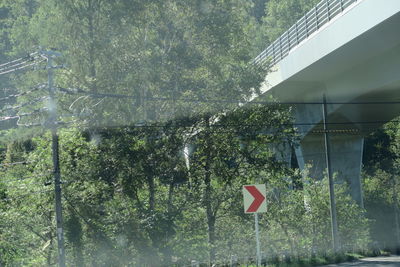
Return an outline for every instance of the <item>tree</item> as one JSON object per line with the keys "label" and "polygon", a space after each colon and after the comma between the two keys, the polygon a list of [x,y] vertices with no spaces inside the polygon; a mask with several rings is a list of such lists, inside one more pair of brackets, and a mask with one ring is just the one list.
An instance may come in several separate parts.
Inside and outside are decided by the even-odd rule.
{"label": "tree", "polygon": [[[67,63],[67,68],[56,70],[55,86],[57,91],[59,120],[70,124],[60,124],[60,153],[67,256],[68,264],[75,266],[153,266],[170,265],[172,260],[206,259],[210,262],[223,259],[223,253],[234,250],[244,256],[252,251],[246,242],[252,239],[250,230],[244,230],[252,222],[242,213],[241,202],[241,185],[257,181],[267,183],[272,192],[280,196],[269,204],[272,210],[262,220],[273,238],[276,229],[283,230],[282,247],[290,247],[294,254],[301,247],[309,250],[312,242],[325,245],[326,219],[315,225],[317,240],[311,242],[309,229],[303,230],[312,221],[302,202],[302,192],[289,190],[294,175],[285,162],[278,161],[276,155],[282,146],[293,146],[296,142],[296,131],[290,126],[292,121],[290,109],[279,105],[238,104],[257,94],[268,70],[250,63],[254,56],[257,18],[251,15],[253,4],[244,0],[224,1],[170,0],[166,1],[44,0],[4,0],[1,5],[3,33],[9,45],[0,48],[5,54],[14,55],[30,51],[40,45],[46,49],[57,48],[63,55],[55,64]],[[24,139],[19,131],[8,131],[8,141],[0,147],[5,153],[0,159],[8,167],[1,170],[3,176],[14,181],[3,180],[0,188],[2,225],[0,230],[2,259],[8,264],[51,266],[56,260],[55,232],[52,194],[45,189],[52,181],[50,135],[33,127],[29,136],[23,127]],[[34,86],[47,80],[46,71],[36,70],[13,76],[7,81],[17,88],[15,92],[28,92]],[[325,215],[326,192],[315,189],[321,197],[315,200],[315,216]],[[46,122],[47,114],[43,110],[38,116],[24,116],[18,123]],[[16,103],[23,103],[48,94],[39,90],[17,98]],[[12,111],[18,113],[43,108],[44,104],[40,102]],[[307,6],[286,1],[286,7],[294,6],[293,13]],[[270,0],[266,9],[276,10],[279,2]],[[357,210],[351,209],[353,218],[359,219]],[[185,155],[188,146],[193,148],[191,155]],[[11,179],[32,176],[32,180]],[[27,188],[33,195],[22,195]],[[83,130],[72,128],[79,125]]]}
{"label": "tree", "polygon": [[[49,0],[41,1],[19,2],[7,1],[4,7],[11,11],[6,21],[9,26],[8,33],[11,38],[13,53],[30,50],[35,45],[58,48],[64,56],[62,61],[70,66],[68,70],[59,70],[56,84],[62,87],[78,87],[91,94],[88,96],[77,94],[64,95],[59,102],[59,110],[79,116],[91,125],[124,125],[146,121],[167,121],[173,118],[201,112],[217,112],[230,107],[229,101],[239,101],[251,95],[254,89],[259,88],[266,71],[258,66],[248,66],[253,56],[251,28],[256,21],[249,15],[250,3],[242,0],[236,0],[232,2],[218,1],[199,2],[195,1],[138,1],[133,3],[122,1],[112,4],[106,1],[96,0],[77,1],[73,0],[63,1]],[[25,83],[25,87],[32,85],[40,77],[24,76],[28,78],[18,83]],[[30,4],[30,14],[21,16],[22,5]],[[103,94],[117,93],[129,96],[116,99]],[[25,18],[16,21],[17,16]]]}
{"label": "tree", "polygon": [[[272,148],[280,143],[289,143],[294,141],[296,132],[292,129],[278,126],[279,125],[289,125],[291,118],[288,111],[278,106],[256,106],[248,108],[239,109],[233,112],[218,116],[206,116],[200,120],[199,128],[201,132],[192,139],[196,149],[193,156],[190,173],[195,184],[202,193],[202,205],[205,210],[208,229],[209,261],[214,262],[216,255],[216,237],[217,231],[216,226],[219,215],[225,209],[230,209],[232,197],[238,201],[242,185],[250,181],[254,183],[263,171],[281,171],[285,168],[272,155]],[[219,128],[221,124],[227,126]]]}
{"label": "tree", "polygon": [[261,18],[261,22],[258,26],[256,32],[254,36],[254,44],[256,48],[257,46],[258,53],[266,48],[270,44],[274,41],[282,34],[287,30],[298,20],[308,12],[313,7],[320,1],[318,0],[270,0],[265,3],[264,16]]}

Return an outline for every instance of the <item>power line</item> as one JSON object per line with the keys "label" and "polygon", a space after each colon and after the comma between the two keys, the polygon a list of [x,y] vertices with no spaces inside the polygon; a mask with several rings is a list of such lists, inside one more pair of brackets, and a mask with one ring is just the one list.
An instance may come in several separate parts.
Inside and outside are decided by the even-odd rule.
{"label": "power line", "polygon": [[[26,154],[32,152],[30,151],[16,151],[10,150],[12,151],[5,149],[4,148],[2,152],[0,149],[0,157],[3,156],[9,155],[10,156],[20,157],[23,156],[21,157],[28,155]],[[41,156],[43,153],[45,152],[41,152]]]}
{"label": "power line", "polygon": [[7,184],[6,189],[27,189],[32,185],[38,185],[47,186],[51,184],[43,181],[40,182],[36,181],[28,181],[24,183],[19,183],[18,185],[12,184],[14,185],[8,185]]}
{"label": "power line", "polygon": [[29,64],[24,65],[19,67],[13,68],[13,69],[1,72],[0,71],[0,75],[11,73],[19,70],[24,69],[31,66],[36,65],[42,62],[44,62],[44,60],[43,60]]}
{"label": "power line", "polygon": [[[19,183],[19,185],[14,185],[16,184],[11,185],[7,185],[6,189],[10,188],[21,189],[27,189],[26,187],[22,187],[20,186],[38,185],[48,186],[52,184],[54,182],[52,181],[51,180],[51,176],[50,179],[47,181],[29,181],[26,183]],[[77,182],[75,181],[64,181],[60,183],[63,185],[67,185],[72,184]],[[2,182],[0,179],[0,184],[6,184],[15,182],[18,180],[7,182]],[[35,178],[39,177],[41,176],[37,176]],[[25,180],[27,179],[23,180],[21,181],[27,181]],[[41,175],[44,176],[48,176],[46,175]]]}
{"label": "power line", "polygon": [[35,163],[38,161],[24,161],[20,162],[16,162],[8,163],[4,163],[0,164],[0,167],[9,166],[22,165],[26,165],[31,163]]}
{"label": "power line", "polygon": [[39,191],[32,191],[27,194],[22,195],[14,197],[8,198],[0,198],[0,201],[11,201],[24,198],[29,197],[33,195],[37,195],[46,193],[51,192],[53,191],[51,190],[41,190]]}
{"label": "power line", "polygon": [[25,59],[29,57],[22,57],[17,59],[16,59],[6,63],[0,64],[0,68],[1,67],[12,64],[14,63]]}
{"label": "power line", "polygon": [[27,155],[25,154],[30,152],[26,151],[13,151],[11,152],[6,149],[4,149],[4,150],[0,152],[0,157],[4,157],[8,155],[12,157],[14,156],[15,157],[22,157]]}
{"label": "power line", "polygon": [[[25,124],[17,122],[17,126],[30,128],[33,127],[48,126],[50,125],[46,122],[40,123],[33,123]],[[62,126],[69,125],[79,122],[79,120],[75,120],[66,122],[62,121],[57,121],[54,123],[58,126]]]}
{"label": "power line", "polygon": [[[321,152],[317,153],[307,153],[299,155],[296,154],[296,158],[303,158],[307,157],[316,156],[325,155],[325,152]],[[336,151],[332,152],[331,150],[330,154],[336,154],[340,155],[343,154],[347,154],[358,153],[359,155],[359,151]]]}
{"label": "power line", "polygon": [[16,62],[27,59],[28,58],[30,58],[35,55],[39,53],[38,52],[34,52],[27,55],[27,56],[16,59],[6,63],[0,64],[0,67],[2,67]]}
{"label": "power line", "polygon": [[56,87],[56,89],[57,89],[68,94],[84,94],[93,97],[100,98],[104,97],[117,98],[137,98],[137,96],[120,94],[99,93],[89,92],[79,88],[68,88]]}
{"label": "power line", "polygon": [[[321,102],[283,102],[275,101],[256,101],[236,100],[229,100],[207,99],[184,98],[152,97],[145,97],[141,99],[152,101],[167,101],[201,103],[219,103],[242,104],[253,104],[276,105],[319,105],[324,104]],[[121,98],[134,99],[140,97],[133,95],[117,94],[103,93],[99,93],[89,92],[83,89],[79,88],[69,88],[57,87],[57,89],[68,94],[84,94],[91,97],[100,98],[104,97],[117,98]],[[369,105],[392,104],[400,104],[400,101],[374,101],[352,102],[344,102],[334,101],[332,102],[327,102],[327,104],[348,105]]]}
{"label": "power line", "polygon": [[[215,124],[208,126],[211,128],[232,128],[239,127],[243,128],[248,127],[265,127],[271,129],[282,130],[287,129],[283,126],[318,126],[323,125],[323,123],[317,122],[305,123],[307,122],[301,122],[297,123],[296,122],[292,123],[284,123],[278,124],[283,127],[274,126],[270,124]],[[164,124],[139,124],[124,126],[107,126],[107,128],[119,128],[123,127],[134,128],[196,128],[200,127],[192,124],[179,124],[181,125],[173,124],[166,123]],[[400,120],[381,120],[377,121],[366,121],[344,122],[330,122],[326,124],[331,125],[351,125],[356,124],[360,125],[371,124],[383,124],[391,122],[400,123]],[[336,133],[357,133],[360,129],[330,129],[329,132]],[[322,129],[320,130],[314,130],[306,131],[304,132],[324,133]]]}
{"label": "power line", "polygon": [[[10,116],[0,117],[0,122],[16,119],[21,119],[23,117],[31,116],[36,114],[40,114],[43,110],[42,107],[41,109],[37,109],[29,113],[25,113],[19,114],[12,116]],[[20,122],[17,122],[17,126],[19,123]]]}
{"label": "power line", "polygon": [[49,97],[47,96],[41,96],[43,97],[39,97],[27,102],[13,106],[4,108],[0,110],[0,113],[11,110],[16,110],[29,105],[34,104],[43,100],[47,99]]}
{"label": "power line", "polygon": [[15,178],[15,177],[7,179],[0,179],[0,183],[9,183],[21,181],[37,178],[42,177],[44,177],[52,174],[53,173],[49,171],[49,172],[42,174],[40,174],[32,176],[23,177]]}
{"label": "power line", "polygon": [[[57,87],[61,91],[70,94],[84,94],[90,97],[102,98],[106,97],[115,98],[127,98],[131,99],[138,98],[137,96],[120,94],[114,94],[94,93],[78,88],[68,88]],[[174,98],[165,98],[147,97],[143,99],[151,101],[167,101],[171,100],[178,101],[184,101],[203,103],[207,103],[211,102],[216,103],[230,103],[243,104],[244,102],[235,101],[227,100],[215,100],[193,99],[189,99],[185,98],[181,99]],[[367,105],[390,104],[400,104],[400,101],[370,101],[368,102],[331,102],[326,104],[333,104],[356,105]],[[282,102],[260,101],[252,101],[245,104],[260,104],[275,105],[286,104],[290,105],[313,104],[322,104],[322,102]],[[365,124],[383,124],[391,121],[357,121],[353,122],[348,121],[344,122],[330,122],[326,124],[333,125],[342,125]],[[284,124],[280,125],[297,126],[321,126],[324,124],[321,122],[294,122],[296,123]],[[141,126],[135,125],[135,127],[166,127],[166,125],[145,125]],[[225,125],[213,124],[212,127],[228,127]],[[192,125],[182,126],[185,127],[192,127]],[[338,133],[338,130],[330,130]],[[339,130],[343,132],[350,130]],[[249,126],[247,125],[240,125],[243,126]]]}
{"label": "power line", "polygon": [[20,67],[18,66],[23,65],[27,63],[31,62],[35,60],[35,58],[30,58],[27,60],[23,61],[19,63],[14,64],[6,67],[0,68],[0,71],[2,71],[13,68]]}
{"label": "power line", "polygon": [[3,101],[11,99],[16,98],[27,95],[31,93],[39,90],[44,88],[47,85],[43,84],[41,84],[34,87],[30,90],[16,94],[12,95],[5,96],[7,97],[0,98],[0,101]]}

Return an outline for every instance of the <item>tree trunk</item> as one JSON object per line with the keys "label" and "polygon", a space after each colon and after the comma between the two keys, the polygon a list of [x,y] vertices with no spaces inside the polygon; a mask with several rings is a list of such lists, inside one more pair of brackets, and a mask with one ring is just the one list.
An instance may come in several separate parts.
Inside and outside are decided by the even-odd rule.
{"label": "tree trunk", "polygon": [[215,259],[215,227],[216,217],[213,211],[212,202],[212,196],[211,173],[211,142],[209,134],[210,123],[209,119],[211,118],[207,117],[205,122],[206,126],[205,143],[206,141],[205,153],[206,155],[204,168],[205,170],[205,176],[204,183],[205,183],[204,198],[203,199],[206,210],[207,221],[208,231],[209,256],[210,266]]}
{"label": "tree trunk", "polygon": [[147,175],[147,181],[149,189],[149,211],[152,212],[154,211],[155,207],[155,188],[154,179],[151,174],[149,175]]}
{"label": "tree trunk", "polygon": [[169,240],[173,237],[174,233],[173,225],[174,219],[173,220],[174,216],[173,202],[175,190],[174,192],[174,185],[175,187],[174,181],[171,181],[170,185],[169,183],[168,195],[167,210],[168,224],[166,225],[165,234],[164,246],[162,250],[163,258],[162,257],[163,263],[166,267],[167,266],[171,264],[171,260],[173,255],[173,248],[170,244]]}
{"label": "tree trunk", "polygon": [[[160,260],[157,251],[159,247],[158,241],[159,237],[157,231],[156,232],[149,228],[148,233],[151,241],[151,245],[145,251],[147,266],[151,267],[160,265]],[[148,210],[147,214],[151,216],[155,215],[155,193],[156,188],[154,180],[153,173],[151,170],[151,166],[147,166],[149,167],[146,172],[147,181],[149,193],[148,200],[149,203]]]}

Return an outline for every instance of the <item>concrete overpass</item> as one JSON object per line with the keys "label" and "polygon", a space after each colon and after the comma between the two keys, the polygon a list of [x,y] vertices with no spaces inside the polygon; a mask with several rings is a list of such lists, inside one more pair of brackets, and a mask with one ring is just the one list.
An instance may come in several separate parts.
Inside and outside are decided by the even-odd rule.
{"label": "concrete overpass", "polygon": [[338,174],[340,180],[349,181],[352,197],[362,206],[362,194],[360,178],[364,136],[387,121],[400,115],[400,93],[400,0],[323,0],[256,58],[255,62],[270,64],[271,72],[267,75],[261,98],[272,95],[282,102],[307,102],[295,106],[295,115],[297,123],[303,123],[298,129],[303,133],[300,145],[295,151],[300,168],[304,168],[307,163],[312,163],[310,175],[317,178],[322,177],[326,167],[324,155],[324,140],[322,134],[315,134],[322,121],[322,95],[326,95],[328,107],[332,156],[332,170]]}

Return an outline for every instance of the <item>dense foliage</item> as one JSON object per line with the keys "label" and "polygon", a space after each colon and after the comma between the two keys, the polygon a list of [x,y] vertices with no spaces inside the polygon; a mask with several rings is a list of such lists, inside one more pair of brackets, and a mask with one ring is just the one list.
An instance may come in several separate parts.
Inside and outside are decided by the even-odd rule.
{"label": "dense foliage", "polygon": [[[188,264],[194,259],[204,262],[227,262],[232,255],[242,258],[254,256],[254,217],[243,214],[242,189],[243,184],[263,183],[267,185],[268,212],[260,217],[262,251],[270,257],[287,255],[308,257],[331,250],[329,210],[329,194],[326,180],[313,181],[283,160],[288,147],[292,149],[299,143],[290,108],[275,103],[268,105],[253,104],[242,106],[237,105],[257,93],[268,70],[250,63],[254,56],[308,9],[316,1],[246,0],[170,0],[134,1],[80,0],[4,0],[0,2],[1,47],[1,61],[41,48],[54,48],[64,55],[54,61],[67,67],[55,70],[60,127],[60,152],[64,221],[68,266],[170,266],[174,264]],[[11,88],[3,94],[22,94],[16,98],[2,102],[2,107],[20,105],[18,109],[9,109],[4,116],[33,112],[2,124],[0,153],[0,266],[54,266],[57,262],[57,245],[54,206],[51,137],[46,127],[48,104],[41,102],[25,105],[29,101],[49,94],[41,89],[31,93],[32,87],[47,80],[47,70],[39,68],[1,78],[2,84]],[[340,239],[345,250],[364,250],[370,242],[369,227],[378,232],[369,209],[367,214],[349,198],[346,184],[336,184]],[[396,131],[392,130],[390,139],[391,153],[382,157],[390,161],[390,170],[380,171],[383,165],[371,166],[365,179],[365,202],[390,209],[397,200],[395,191],[388,197],[387,186],[398,165],[394,155],[398,154]],[[34,127],[30,123],[41,123],[41,127]]]}

